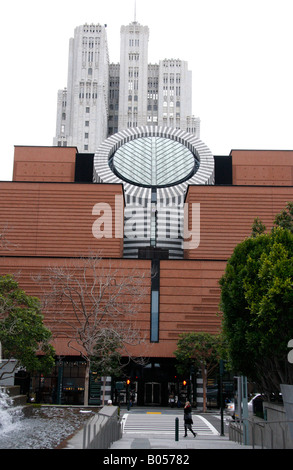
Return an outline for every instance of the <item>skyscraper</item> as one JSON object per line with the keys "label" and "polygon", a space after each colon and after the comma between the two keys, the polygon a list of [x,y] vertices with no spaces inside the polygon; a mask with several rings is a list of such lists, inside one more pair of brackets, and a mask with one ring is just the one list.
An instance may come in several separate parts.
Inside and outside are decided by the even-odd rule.
{"label": "skyscraper", "polygon": [[108,119],[109,84],[109,66],[108,47],[106,33],[106,27],[99,24],[84,25],[75,28],[74,37],[70,39],[69,48],[69,54],[67,88],[58,92],[56,136],[52,143],[57,146],[77,146],[79,151],[92,152],[107,137]]}
{"label": "skyscraper", "polygon": [[148,80],[148,52],[149,28],[134,22],[129,25],[121,27],[120,36],[120,75],[119,98],[119,111],[118,130],[145,125],[147,116]]}
{"label": "skyscraper", "polygon": [[148,64],[149,28],[134,21],[128,25],[120,28],[120,64],[110,64],[106,30],[106,25],[95,24],[79,26],[74,30],[74,38],[70,38],[67,88],[58,91],[56,134],[52,143],[56,146],[76,146],[80,152],[94,153],[100,144],[109,136],[125,129],[147,125],[166,126],[187,131],[198,137],[200,132],[200,120],[192,115],[191,103],[192,87],[191,72],[186,61],[171,59],[160,60],[158,64]]}

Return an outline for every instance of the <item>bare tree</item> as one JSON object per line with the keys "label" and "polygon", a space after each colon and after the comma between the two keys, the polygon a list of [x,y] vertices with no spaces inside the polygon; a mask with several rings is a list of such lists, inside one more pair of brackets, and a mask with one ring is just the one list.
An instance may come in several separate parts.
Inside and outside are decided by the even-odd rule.
{"label": "bare tree", "polygon": [[103,348],[96,346],[105,344],[107,338],[116,338],[117,345],[119,344],[121,356],[131,357],[131,353],[129,347],[146,342],[137,325],[136,319],[148,291],[150,273],[140,272],[136,270],[125,270],[121,265],[117,267],[119,260],[105,260],[98,256],[92,257],[76,260],[65,267],[49,267],[47,274],[47,291],[44,297],[44,308],[50,319],[50,328],[54,336],[65,337],[69,347],[76,351],[78,355],[82,355],[86,362],[84,404],[88,405],[89,376],[92,357],[103,354]]}
{"label": "bare tree", "polygon": [[12,250],[18,247],[18,245],[14,243],[9,240],[8,234],[11,229],[9,228],[7,222],[5,225],[1,226],[0,227],[0,252],[3,250],[8,251]]}

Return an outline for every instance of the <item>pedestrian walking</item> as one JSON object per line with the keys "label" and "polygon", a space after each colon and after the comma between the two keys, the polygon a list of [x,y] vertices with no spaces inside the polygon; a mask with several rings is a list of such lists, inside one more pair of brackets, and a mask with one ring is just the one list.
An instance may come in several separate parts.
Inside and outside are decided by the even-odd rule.
{"label": "pedestrian walking", "polygon": [[187,430],[188,430],[192,433],[194,437],[196,437],[196,433],[193,431],[192,426],[193,422],[192,417],[192,410],[191,405],[189,401],[186,401],[184,408],[184,423],[185,433],[184,437],[187,437]]}

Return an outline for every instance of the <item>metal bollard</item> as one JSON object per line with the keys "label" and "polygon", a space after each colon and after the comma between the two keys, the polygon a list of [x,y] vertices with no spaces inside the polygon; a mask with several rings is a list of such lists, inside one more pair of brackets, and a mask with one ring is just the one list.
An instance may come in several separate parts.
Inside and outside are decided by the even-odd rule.
{"label": "metal bollard", "polygon": [[179,441],[179,419],[177,416],[175,419],[175,441]]}

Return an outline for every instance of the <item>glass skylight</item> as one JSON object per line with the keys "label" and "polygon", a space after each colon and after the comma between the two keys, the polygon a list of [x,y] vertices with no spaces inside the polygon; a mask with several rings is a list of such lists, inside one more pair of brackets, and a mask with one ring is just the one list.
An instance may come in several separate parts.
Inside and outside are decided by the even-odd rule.
{"label": "glass skylight", "polygon": [[157,137],[142,137],[131,141],[120,147],[115,153],[111,160],[111,165],[113,169],[119,177],[136,185],[160,187],[173,185],[185,180],[194,174],[198,167],[198,162],[190,150],[179,142],[167,138]]}

